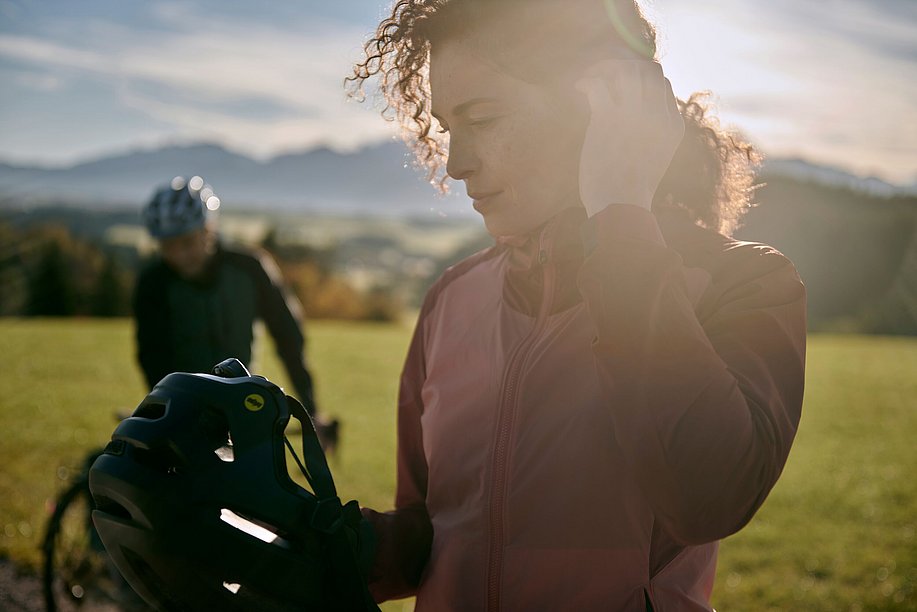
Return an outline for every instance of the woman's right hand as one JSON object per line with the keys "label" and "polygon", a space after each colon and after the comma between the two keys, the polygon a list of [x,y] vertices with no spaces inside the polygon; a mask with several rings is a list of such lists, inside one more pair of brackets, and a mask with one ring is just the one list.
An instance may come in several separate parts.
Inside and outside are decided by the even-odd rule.
{"label": "woman's right hand", "polygon": [[579,176],[580,197],[590,218],[611,204],[630,204],[650,210],[654,195],[684,135],[684,123],[677,106],[670,82],[664,77],[660,63],[646,60],[604,60],[592,65],[574,85],[585,95],[591,114],[581,153]]}

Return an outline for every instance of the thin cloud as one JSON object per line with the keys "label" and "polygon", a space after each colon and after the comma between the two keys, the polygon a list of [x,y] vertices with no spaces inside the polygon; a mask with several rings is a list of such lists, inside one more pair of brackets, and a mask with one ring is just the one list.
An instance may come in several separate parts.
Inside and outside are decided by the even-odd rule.
{"label": "thin cloud", "polygon": [[33,67],[36,73],[62,78],[82,75],[117,83],[116,91],[125,107],[144,112],[152,118],[174,126],[176,132],[190,139],[198,135],[223,141],[261,157],[276,151],[327,143],[344,150],[391,136],[394,130],[367,107],[347,103],[342,84],[363,34],[355,27],[314,25],[302,31],[287,30],[209,20],[203,28],[188,25],[202,22],[180,6],[157,7],[158,17],[170,27],[141,32],[118,24],[95,21],[85,26],[91,34],[78,46],[44,40],[32,36],[0,35],[0,57]]}
{"label": "thin cloud", "polygon": [[771,3],[748,0],[683,2],[670,0],[660,13],[663,21],[660,25],[666,52],[662,62],[670,74],[677,94],[684,95],[698,89],[712,89],[718,96],[724,121],[738,126],[771,155],[798,155],[902,181],[913,181],[917,168],[917,121],[912,121],[917,90],[917,59],[910,50],[917,44],[917,19],[905,19],[906,10],[882,12],[863,2],[805,3],[776,0]]}
{"label": "thin cloud", "polygon": [[799,2],[795,0],[774,0],[774,6],[778,7],[790,25],[803,26],[811,31],[824,33],[844,41],[846,45],[857,48],[871,55],[912,64],[917,58],[917,4],[911,0],[838,0],[829,4]]}
{"label": "thin cloud", "polygon": [[[60,162],[108,147],[117,133],[126,146],[163,140],[215,140],[259,157],[325,143],[344,150],[392,136],[395,130],[367,105],[346,103],[341,83],[372,24],[344,21],[351,12],[372,20],[378,11],[357,11],[354,4],[324,5],[324,20],[308,4],[256,7],[244,2],[215,3],[189,2],[122,3],[114,7],[88,0],[61,17],[41,2],[24,6],[19,16],[0,24],[0,70],[5,83],[6,112],[0,112],[0,152]],[[768,0],[655,0],[667,71],[679,96],[710,88],[719,98],[723,121],[738,126],[771,155],[799,155],[911,182],[917,168],[917,121],[913,121],[917,86],[917,3],[912,0],[839,0],[829,3]],[[74,118],[71,126],[59,129],[68,115]]]}
{"label": "thin cloud", "polygon": [[0,35],[0,56],[29,63],[48,68],[69,68],[90,71],[96,71],[97,65],[106,62],[106,58],[98,53],[74,48],[27,36],[7,35]]}

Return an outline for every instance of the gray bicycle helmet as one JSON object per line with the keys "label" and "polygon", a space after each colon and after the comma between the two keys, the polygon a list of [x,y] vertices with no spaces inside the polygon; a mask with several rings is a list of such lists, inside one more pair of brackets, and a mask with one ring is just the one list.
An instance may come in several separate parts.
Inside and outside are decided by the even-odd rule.
{"label": "gray bicycle helmet", "polygon": [[175,237],[204,227],[210,214],[219,208],[220,201],[209,185],[205,184],[201,177],[193,176],[187,181],[182,177],[175,177],[170,184],[157,189],[153,196],[143,210],[144,223],[152,237],[159,239]]}
{"label": "gray bicycle helmet", "polygon": [[[377,610],[364,581],[372,556],[372,530],[355,501],[341,503],[309,417],[303,406],[265,378],[250,375],[238,360],[227,360],[214,369],[216,375],[172,373],[159,382],[131,416],[118,425],[107,448],[90,469],[89,482],[94,502],[93,521],[112,560],[135,591],[151,605],[160,610],[319,610],[324,611]],[[302,422],[303,465],[283,432],[291,415]],[[289,476],[285,448],[289,449],[313,491],[296,484]]]}

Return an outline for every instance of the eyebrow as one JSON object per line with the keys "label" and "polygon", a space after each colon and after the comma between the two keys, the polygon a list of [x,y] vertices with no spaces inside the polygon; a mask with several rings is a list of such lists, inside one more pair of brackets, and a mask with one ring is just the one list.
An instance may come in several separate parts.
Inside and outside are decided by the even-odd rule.
{"label": "eyebrow", "polygon": [[[496,102],[500,101],[494,97],[476,97],[478,98],[473,98],[462,103],[453,108],[452,114],[458,116],[467,113],[470,108],[478,104]],[[431,110],[431,115],[439,121],[441,121],[441,117],[436,112]]]}

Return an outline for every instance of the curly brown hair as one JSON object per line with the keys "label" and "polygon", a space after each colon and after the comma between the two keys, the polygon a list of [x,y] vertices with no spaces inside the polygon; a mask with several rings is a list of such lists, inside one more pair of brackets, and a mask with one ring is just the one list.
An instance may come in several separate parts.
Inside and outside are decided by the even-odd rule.
{"label": "curly brown hair", "polygon": [[[539,58],[528,63],[535,72],[546,63],[564,67],[562,73],[584,68],[600,54],[612,58],[623,50],[627,55],[656,59],[656,32],[635,0],[512,0],[396,0],[390,12],[364,46],[365,59],[355,65],[352,74],[345,79],[348,95],[363,100],[365,81],[377,76],[378,90],[384,100],[383,117],[399,123],[406,142],[413,149],[417,163],[427,169],[430,181],[445,190],[445,162],[448,146],[444,136],[434,131],[428,75],[431,45],[448,37],[470,31],[483,24],[504,23],[500,18],[510,16],[517,27],[501,33],[493,43],[506,48],[528,44],[522,55]],[[655,194],[653,210],[676,209],[685,212],[696,224],[729,234],[736,228],[743,213],[750,207],[755,187],[755,173],[761,159],[756,150],[735,131],[722,128],[711,112],[708,93],[696,93],[677,103],[686,123],[686,134]],[[547,6],[555,9],[548,20],[537,10]],[[528,81],[544,77],[538,74],[524,74]],[[588,11],[601,11],[601,18],[590,18]],[[524,37],[513,37],[513,31],[524,33]]]}

